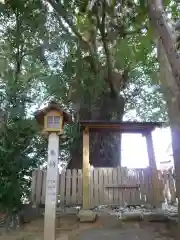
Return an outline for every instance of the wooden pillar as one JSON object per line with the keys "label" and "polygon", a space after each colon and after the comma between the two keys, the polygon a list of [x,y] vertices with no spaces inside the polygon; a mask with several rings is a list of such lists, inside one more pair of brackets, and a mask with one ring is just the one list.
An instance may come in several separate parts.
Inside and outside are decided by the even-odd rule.
{"label": "wooden pillar", "polygon": [[148,132],[146,135],[147,150],[148,154],[149,163],[149,167],[156,169],[157,169],[156,164],[155,156],[154,151],[152,136],[151,132]]}
{"label": "wooden pillar", "polygon": [[58,182],[59,174],[58,167],[59,147],[59,136],[55,133],[51,133],[49,134],[48,151],[48,161],[47,170],[46,189],[45,204],[44,233],[44,240],[55,240],[56,238],[56,208],[58,189]]}
{"label": "wooden pillar", "polygon": [[147,148],[149,163],[149,177],[151,180],[151,188],[152,190],[150,196],[151,194],[151,203],[154,207],[158,207],[160,203],[160,189],[158,189],[159,184],[158,183],[158,175],[156,163],[154,150],[152,137],[152,133],[150,132],[149,131],[146,135],[146,140]]}
{"label": "wooden pillar", "polygon": [[88,128],[84,128],[86,129],[83,132],[83,209],[86,209],[86,211],[89,207],[89,176],[90,172],[89,155],[89,132]]}

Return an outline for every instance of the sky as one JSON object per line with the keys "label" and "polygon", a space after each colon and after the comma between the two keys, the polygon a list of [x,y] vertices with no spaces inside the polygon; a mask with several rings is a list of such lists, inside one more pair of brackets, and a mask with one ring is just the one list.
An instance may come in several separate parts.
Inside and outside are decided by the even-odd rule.
{"label": "sky", "polygon": [[[122,166],[126,166],[130,168],[143,168],[148,166],[148,157],[147,152],[146,139],[140,134],[123,134],[122,141]],[[171,137],[170,128],[157,128],[152,132],[153,142],[154,148],[157,166],[159,169],[160,167],[160,162],[165,161],[172,160],[172,156],[169,156],[171,152],[171,148],[170,146],[170,151],[167,151],[169,146],[171,145]]]}

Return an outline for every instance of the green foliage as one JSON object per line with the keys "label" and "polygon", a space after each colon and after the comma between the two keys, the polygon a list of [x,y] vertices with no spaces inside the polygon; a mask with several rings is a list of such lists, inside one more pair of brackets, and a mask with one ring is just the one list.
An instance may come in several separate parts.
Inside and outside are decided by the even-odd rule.
{"label": "green foliage", "polygon": [[[106,1],[104,6],[102,1],[94,1],[93,5],[87,0],[80,1],[30,0],[26,1],[22,0],[8,0],[5,5],[0,5],[0,19],[1,23],[0,44],[0,110],[3,114],[0,121],[0,201],[3,207],[18,206],[22,197],[28,190],[30,179],[23,176],[31,176],[31,171],[45,160],[46,154],[46,141],[39,136],[37,127],[30,115],[34,110],[52,97],[58,100],[69,112],[73,112],[73,105],[79,106],[78,112],[81,118],[87,119],[92,117],[95,108],[101,117],[107,111],[116,110],[115,115],[119,110],[118,100],[119,95],[125,99],[125,110],[126,116],[132,111],[136,111],[136,119],[147,121],[163,121],[167,119],[166,108],[158,83],[158,67],[152,33],[147,16],[147,8],[146,1],[123,1],[120,7],[117,1]],[[80,145],[82,141],[78,124],[65,127],[66,138],[61,140],[61,157],[66,162],[73,154],[81,153]],[[128,79],[124,89],[119,87],[121,78],[114,84],[118,97],[114,100],[108,95],[110,88],[107,82],[108,64],[108,56],[110,59],[111,71],[117,73],[121,76],[122,72],[128,67]],[[166,4],[174,20],[177,16],[176,2],[168,0]],[[107,96],[113,105],[103,107],[102,103]]]}
{"label": "green foliage", "polygon": [[42,92],[41,96],[36,92],[41,85],[40,78],[46,76],[46,71],[36,54],[36,50],[39,46],[40,36],[40,30],[35,27],[34,23],[28,23],[27,12],[36,19],[38,25],[39,19],[36,13],[34,13],[34,4],[30,5],[30,1],[24,6],[23,1],[17,1],[5,5],[4,12],[0,16],[0,20],[2,24],[2,29],[0,41],[0,57],[1,61],[0,68],[0,95],[1,99],[0,106],[0,189],[0,209],[11,211],[14,208],[19,208],[23,199],[28,197],[32,170],[39,166],[43,162],[46,155],[46,142],[38,133],[39,129],[34,120],[29,117],[29,110],[40,100],[44,97]]}
{"label": "green foliage", "polygon": [[1,203],[0,207],[3,209],[7,209],[9,210],[15,207],[19,208],[23,197],[28,197],[32,171],[33,169],[38,167],[39,164],[43,162],[45,154],[44,150],[45,148],[45,143],[42,138],[38,138],[37,133],[37,127],[33,120],[19,119],[15,120],[11,118],[7,120],[1,130],[0,149],[0,203]]}

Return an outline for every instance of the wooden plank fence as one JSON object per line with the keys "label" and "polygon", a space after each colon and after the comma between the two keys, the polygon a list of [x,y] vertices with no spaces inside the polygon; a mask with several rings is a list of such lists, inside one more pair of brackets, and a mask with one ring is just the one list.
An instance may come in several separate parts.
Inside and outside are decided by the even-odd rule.
{"label": "wooden plank fence", "polygon": [[[129,205],[152,204],[156,204],[164,201],[164,198],[167,197],[167,189],[169,190],[172,198],[174,198],[170,200],[175,200],[175,187],[174,180],[170,172],[162,174],[160,171],[156,171],[155,176],[152,174],[149,168],[143,169],[130,169],[123,167],[122,168],[118,167],[119,168],[95,168],[91,170],[89,181],[89,199],[90,207],[94,207],[98,205],[110,205],[114,204],[121,205]],[[63,172],[59,176],[59,193],[58,198],[61,204],[66,205],[82,205],[82,169],[74,170],[67,170]],[[38,170],[34,170],[32,177],[32,183],[31,200],[33,204],[45,204],[45,198],[46,171]],[[155,186],[153,189],[153,183]],[[155,181],[155,185],[153,182]]]}
{"label": "wooden plank fence", "polygon": [[175,202],[176,200],[176,191],[175,182],[173,174],[174,170],[172,168],[168,170],[162,172],[163,189],[163,194],[165,199],[166,197],[167,202]]}

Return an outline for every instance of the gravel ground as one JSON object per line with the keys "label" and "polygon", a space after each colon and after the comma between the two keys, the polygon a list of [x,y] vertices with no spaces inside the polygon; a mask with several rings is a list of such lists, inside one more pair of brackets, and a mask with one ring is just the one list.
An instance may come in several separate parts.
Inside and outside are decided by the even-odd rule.
{"label": "gravel ground", "polygon": [[131,228],[121,229],[92,229],[81,232],[77,238],[73,239],[84,240],[90,240],[94,239],[103,240],[107,240],[111,239],[116,240],[139,240],[170,240],[173,238],[166,236],[161,236],[155,232],[154,231],[153,229],[147,228],[142,229],[135,227],[129,227]]}
{"label": "gravel ground", "polygon": [[[178,208],[177,203],[176,203],[172,205],[163,203],[161,207],[162,208],[154,209],[153,209],[149,206],[128,206],[122,207],[118,205],[112,205],[110,206],[106,205],[102,205],[98,206],[93,209],[91,209],[99,215],[117,215],[118,218],[122,218],[120,217],[125,213],[141,213],[160,212],[169,215],[176,215],[178,212]],[[57,214],[60,215],[64,215],[69,214],[76,213],[79,211],[80,207],[68,207],[64,208],[58,208],[57,210]]]}
{"label": "gravel ground", "polygon": [[[161,209],[156,210],[149,208],[151,207],[139,206],[135,207],[131,206],[126,207],[114,206],[99,206],[93,209],[96,213],[100,216],[96,222],[92,224],[82,224],[78,223],[76,217],[75,213],[79,211],[79,207],[73,208],[58,208],[57,213],[60,217],[58,221],[60,221],[57,227],[57,240],[88,240],[93,239],[104,240],[108,239],[119,240],[134,240],[138,239],[143,240],[173,240],[173,238],[169,235],[169,231],[165,223],[135,222],[132,223],[119,221],[126,215],[146,214],[156,212],[160,212],[165,215],[171,216],[177,214],[177,204],[171,205],[163,204]],[[41,219],[32,221],[24,226],[23,229],[19,229],[18,231],[7,233],[9,234],[3,234],[0,236],[0,240],[43,240],[43,235],[44,221],[42,217]]]}

